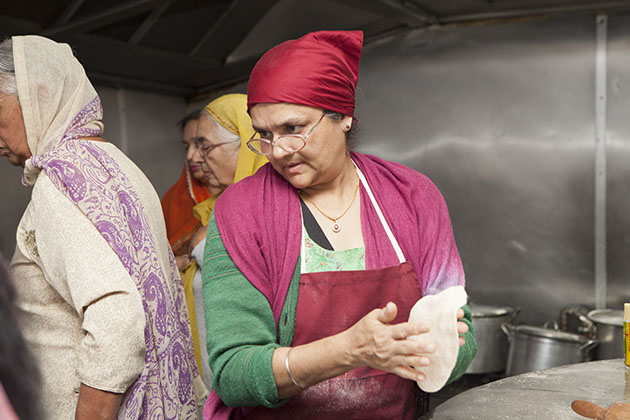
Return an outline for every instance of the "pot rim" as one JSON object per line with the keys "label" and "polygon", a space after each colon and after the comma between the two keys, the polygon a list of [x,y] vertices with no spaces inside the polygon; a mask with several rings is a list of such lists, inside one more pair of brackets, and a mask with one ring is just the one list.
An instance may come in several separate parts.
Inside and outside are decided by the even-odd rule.
{"label": "pot rim", "polygon": [[470,304],[471,313],[473,318],[481,318],[500,317],[508,315],[514,313],[515,309],[511,307],[507,306],[498,306],[486,305]]}
{"label": "pot rim", "polygon": [[582,344],[588,341],[588,339],[582,335],[546,328],[523,325],[519,325],[517,326],[512,326],[512,330],[515,335],[520,333],[533,336],[557,340]]}
{"label": "pot rim", "polygon": [[588,318],[595,323],[613,326],[623,327],[623,310],[607,309],[596,309],[588,312],[587,317]]}

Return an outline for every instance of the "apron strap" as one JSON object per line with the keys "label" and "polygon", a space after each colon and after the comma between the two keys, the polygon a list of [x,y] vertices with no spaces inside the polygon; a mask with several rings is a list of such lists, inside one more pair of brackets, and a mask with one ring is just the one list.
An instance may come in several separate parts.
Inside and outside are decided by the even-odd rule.
{"label": "apron strap", "polygon": [[300,273],[305,273],[306,269],[305,248],[305,242],[306,230],[304,224],[304,217],[303,212],[301,206],[300,207],[301,216],[302,224],[301,235],[302,235],[301,239],[300,254]]}
{"label": "apron strap", "polygon": [[400,264],[404,263],[406,260],[404,255],[385,218],[379,206],[365,177],[361,171],[353,161],[355,167],[358,175],[375,209],[383,227],[394,249]]}
{"label": "apron strap", "polygon": [[[360,180],[367,192],[371,202],[375,209],[381,223],[393,247],[400,264],[406,262],[406,259],[385,218],[379,206],[365,177],[361,171],[353,161],[353,165],[354,165]],[[305,228],[302,226],[301,255],[301,272],[305,273],[305,248],[304,244],[305,236]],[[302,214],[302,225],[304,224]]]}

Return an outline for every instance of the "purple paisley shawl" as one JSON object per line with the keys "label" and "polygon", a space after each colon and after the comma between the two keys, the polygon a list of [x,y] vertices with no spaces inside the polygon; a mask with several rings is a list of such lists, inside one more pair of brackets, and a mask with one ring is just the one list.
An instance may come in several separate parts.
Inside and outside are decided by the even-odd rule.
{"label": "purple paisley shawl", "polygon": [[[97,97],[83,108],[66,130],[61,141],[46,154],[32,158],[33,165],[44,170],[55,186],[77,206],[95,226],[110,246],[135,282],[142,299],[146,320],[145,334],[146,356],[143,371],[127,392],[126,399],[118,414],[118,419],[197,419],[196,402],[190,372],[198,372],[193,353],[193,349],[183,291],[173,256],[169,248],[170,264],[170,273],[165,273],[159,263],[154,239],[142,204],[127,177],[121,170],[118,164],[93,141],[75,140],[81,137],[98,136],[101,132],[85,127],[86,123],[103,118],[101,100]],[[174,288],[171,294],[166,281],[167,274]]]}

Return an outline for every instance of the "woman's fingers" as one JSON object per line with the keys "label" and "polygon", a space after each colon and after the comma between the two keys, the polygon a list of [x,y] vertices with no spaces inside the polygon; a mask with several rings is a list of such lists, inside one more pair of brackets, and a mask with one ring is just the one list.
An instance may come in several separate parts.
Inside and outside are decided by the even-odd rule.
{"label": "woman's fingers", "polygon": [[190,259],[188,255],[180,255],[182,256],[177,256],[175,257],[175,261],[177,266],[180,271],[188,264],[190,263]]}
{"label": "woman's fingers", "polygon": [[458,322],[457,325],[457,330],[459,334],[464,334],[468,332],[469,330],[469,328],[467,324],[463,322]]}
{"label": "woman's fingers", "polygon": [[390,326],[391,336],[396,340],[403,340],[408,338],[408,337],[426,333],[430,330],[430,326],[428,324],[420,323],[413,323],[406,322]]}
{"label": "woman's fingers", "polygon": [[425,356],[411,356],[405,358],[405,362],[401,364],[403,364],[406,366],[425,367],[430,365],[431,364],[431,360],[429,357]]}
{"label": "woman's fingers", "polygon": [[405,340],[400,343],[400,353],[406,355],[425,355],[434,353],[436,350],[436,346],[433,344],[424,344],[414,340]]}
{"label": "woman's fingers", "polygon": [[427,355],[415,354],[400,354],[390,358],[388,361],[392,368],[397,367],[395,366],[422,367],[429,366],[431,363],[431,357]]}
{"label": "woman's fingers", "polygon": [[[469,330],[469,328],[467,324],[463,322],[458,322],[457,325],[457,330],[459,334],[466,334]],[[464,345],[465,343],[465,339],[461,335],[458,337],[459,341],[459,345],[460,347]]]}
{"label": "woman's fingers", "polygon": [[464,312],[462,308],[459,308],[457,311],[457,319],[460,320],[465,316]]}
{"label": "woman's fingers", "polygon": [[418,373],[410,366],[426,366],[430,364],[430,355],[436,351],[436,345],[432,343],[423,343],[407,338],[426,333],[430,330],[430,325],[423,323],[413,323],[405,322],[393,325],[391,323],[397,317],[398,307],[390,301],[385,307],[375,309],[347,331],[350,345],[350,353],[353,359],[352,364],[356,366],[368,366],[381,370],[392,372],[406,372],[404,377],[415,380],[419,380]]}
{"label": "woman's fingers", "polygon": [[426,376],[421,372],[417,371],[409,366],[403,365],[399,365],[391,371],[404,379],[423,382],[422,381],[426,380]]}
{"label": "woman's fingers", "polygon": [[389,323],[395,319],[398,310],[396,305],[392,302],[388,302],[386,306],[380,310],[377,314],[377,319],[385,324]]}

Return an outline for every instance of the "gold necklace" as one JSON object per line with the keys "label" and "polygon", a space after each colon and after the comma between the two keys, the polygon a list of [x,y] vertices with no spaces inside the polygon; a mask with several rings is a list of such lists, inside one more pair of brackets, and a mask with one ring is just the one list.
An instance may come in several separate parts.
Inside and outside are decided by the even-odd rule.
{"label": "gold necklace", "polygon": [[360,180],[357,176],[357,184],[354,191],[353,196],[349,204],[345,209],[340,215],[336,217],[332,217],[328,215],[322,210],[321,210],[308,194],[304,191],[300,190],[300,193],[304,194],[309,202],[312,203],[315,208],[325,217],[333,222],[331,228],[334,233],[339,233],[341,230],[341,226],[336,222],[341,218],[348,212],[352,205],[357,195],[359,188]]}

